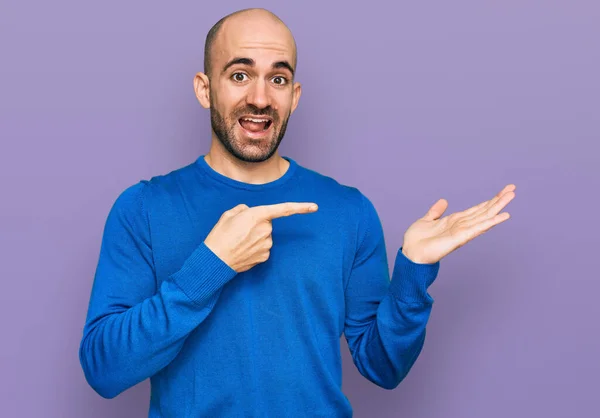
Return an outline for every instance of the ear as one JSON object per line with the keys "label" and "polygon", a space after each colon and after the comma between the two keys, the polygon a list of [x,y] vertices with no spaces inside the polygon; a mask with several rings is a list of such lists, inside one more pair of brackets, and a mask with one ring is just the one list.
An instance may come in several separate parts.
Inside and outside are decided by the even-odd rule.
{"label": "ear", "polygon": [[293,113],[297,107],[301,94],[302,90],[300,82],[296,82],[293,87],[293,92],[291,113]]}
{"label": "ear", "polygon": [[210,107],[210,83],[208,77],[203,72],[198,72],[194,78],[194,88],[197,99],[204,108],[209,109]]}

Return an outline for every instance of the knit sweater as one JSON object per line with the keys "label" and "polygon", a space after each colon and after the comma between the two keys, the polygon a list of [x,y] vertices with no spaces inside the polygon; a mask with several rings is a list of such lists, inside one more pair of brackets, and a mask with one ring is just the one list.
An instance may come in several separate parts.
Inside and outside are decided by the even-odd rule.
{"label": "knit sweater", "polygon": [[[265,184],[251,184],[231,179],[210,168],[203,156],[185,166],[128,186],[115,199],[106,220],[79,352],[80,362],[89,385],[102,397],[112,398],[149,377],[151,386],[149,417],[350,417],[354,411],[342,390],[341,337],[345,336],[354,364],[362,376],[382,388],[393,389],[404,379],[422,350],[433,301],[427,290],[438,274],[439,264],[418,264],[405,257],[399,247],[390,278],[382,225],[372,202],[357,188],[343,185],[284,156],[290,164],[284,176]],[[273,219],[273,243],[268,260],[238,274],[203,243],[223,212],[241,203],[251,206],[293,202],[317,202],[319,211]]]}

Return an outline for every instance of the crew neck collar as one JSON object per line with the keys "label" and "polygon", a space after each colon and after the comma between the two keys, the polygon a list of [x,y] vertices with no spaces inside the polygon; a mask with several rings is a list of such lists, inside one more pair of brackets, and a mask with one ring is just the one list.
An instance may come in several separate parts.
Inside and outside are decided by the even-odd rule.
{"label": "crew neck collar", "polygon": [[293,177],[297,167],[297,162],[293,159],[287,156],[281,156],[289,162],[289,167],[283,175],[277,179],[263,184],[253,184],[240,181],[233,179],[222,174],[213,169],[207,162],[205,159],[205,155],[201,155],[196,159],[196,164],[206,175],[219,182],[231,187],[253,191],[262,191],[280,186],[287,182],[291,178]]}

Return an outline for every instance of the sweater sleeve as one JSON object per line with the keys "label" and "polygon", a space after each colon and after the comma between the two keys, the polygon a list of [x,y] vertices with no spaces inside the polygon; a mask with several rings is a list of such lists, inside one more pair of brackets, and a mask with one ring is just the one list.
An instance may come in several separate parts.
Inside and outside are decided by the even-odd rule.
{"label": "sweater sleeve", "polygon": [[155,374],[170,363],[179,352],[189,333],[205,319],[213,308],[221,292],[222,286],[235,276],[236,272],[220,259],[202,243],[189,256],[180,269],[157,285],[154,267],[148,219],[144,204],[144,195],[148,186],[147,182],[140,182],[124,191],[117,199],[107,217],[85,323],[79,349],[79,358],[86,380],[97,393],[106,398],[113,398],[125,390]]}
{"label": "sweater sleeve", "polygon": [[401,247],[397,253],[391,283],[390,278],[383,232],[381,223],[373,204],[361,193],[362,213],[358,230],[358,246],[346,290],[346,302],[345,335],[355,366],[363,376],[375,384],[386,389],[394,389],[407,375],[420,353],[424,343],[427,323],[432,309],[433,299],[427,292],[427,288],[435,279],[439,270],[439,262],[432,264],[418,264],[405,257]]}

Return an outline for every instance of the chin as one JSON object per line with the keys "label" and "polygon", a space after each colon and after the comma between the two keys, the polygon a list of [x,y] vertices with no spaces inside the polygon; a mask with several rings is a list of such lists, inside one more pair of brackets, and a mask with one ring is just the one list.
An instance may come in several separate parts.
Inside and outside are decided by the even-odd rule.
{"label": "chin", "polygon": [[223,144],[229,153],[239,160],[246,162],[250,162],[257,163],[266,161],[276,153],[279,144],[274,144],[273,140],[269,140],[268,145],[263,141],[247,140],[237,141],[233,144]]}

